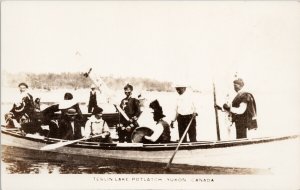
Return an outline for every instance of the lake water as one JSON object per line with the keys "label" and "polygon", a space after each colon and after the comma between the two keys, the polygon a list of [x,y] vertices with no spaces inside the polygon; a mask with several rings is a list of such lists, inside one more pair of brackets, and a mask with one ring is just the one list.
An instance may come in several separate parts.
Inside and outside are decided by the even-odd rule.
{"label": "lake water", "polygon": [[[271,171],[261,171],[250,169],[227,168],[174,165],[171,170],[167,172],[163,168],[165,164],[142,163],[126,162],[121,163],[116,161],[110,162],[99,162],[104,164],[95,164],[85,163],[84,158],[76,159],[76,162],[63,162],[47,157],[37,158],[36,154],[29,155],[24,153],[16,156],[15,152],[10,151],[2,152],[1,165],[2,172],[9,173],[64,173],[69,174],[73,173],[78,174],[114,174],[135,173],[139,174],[152,173],[162,173],[160,174],[171,173],[200,174],[256,174],[258,173],[267,174]],[[259,129],[252,135],[258,137],[279,135],[286,134],[299,134],[299,127],[300,121],[298,115],[298,100],[295,95],[287,99],[287,94],[281,93],[274,94],[271,97],[269,93],[263,93],[257,92],[255,95],[258,107],[258,117]],[[197,123],[197,140],[217,140],[216,132],[215,117],[213,106],[213,99],[212,92],[207,92],[193,94],[193,99],[195,100],[198,112]],[[34,97],[40,97],[41,101],[50,102],[59,102],[62,98],[65,92],[73,92],[74,98],[80,103],[83,112],[86,112],[86,102],[88,101],[89,89],[70,90],[60,89],[50,91],[32,90],[31,92]],[[163,108],[166,121],[170,121],[173,117],[174,113],[174,107],[177,94],[174,92],[145,92],[144,90],[143,94],[149,101],[158,99]],[[230,124],[227,119],[226,115],[220,112],[219,116],[221,139],[235,139],[235,131],[234,126],[230,127]],[[2,89],[2,95],[1,110],[2,116],[1,121],[3,121],[3,114],[9,110],[14,100],[14,95],[17,89]],[[114,112],[115,110],[113,106],[102,101],[100,105],[104,110],[104,112]],[[222,105],[228,99],[220,93],[217,97],[218,104]],[[176,126],[171,131],[173,141],[178,140],[178,135]],[[119,102],[123,96],[123,92],[119,91],[114,99],[115,102]],[[278,101],[281,97],[286,97],[284,102]],[[288,115],[283,111],[289,110]],[[98,97],[103,100],[105,98]]]}

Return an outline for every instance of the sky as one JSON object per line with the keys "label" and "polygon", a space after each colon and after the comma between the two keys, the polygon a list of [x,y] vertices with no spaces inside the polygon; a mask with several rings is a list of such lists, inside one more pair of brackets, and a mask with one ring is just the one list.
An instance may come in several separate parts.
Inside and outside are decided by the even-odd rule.
{"label": "sky", "polygon": [[102,76],[125,76],[144,77],[175,82],[182,81],[189,83],[196,88],[203,88],[208,87],[213,79],[227,87],[236,72],[247,81],[250,87],[262,88],[262,82],[277,91],[277,86],[283,86],[284,90],[294,89],[299,86],[300,44],[300,3],[296,1],[269,1],[265,2],[235,1],[214,2],[199,1],[63,1],[3,1],[1,8],[1,71],[14,73],[25,72],[43,73],[52,72],[81,72],[93,67],[93,71]]}

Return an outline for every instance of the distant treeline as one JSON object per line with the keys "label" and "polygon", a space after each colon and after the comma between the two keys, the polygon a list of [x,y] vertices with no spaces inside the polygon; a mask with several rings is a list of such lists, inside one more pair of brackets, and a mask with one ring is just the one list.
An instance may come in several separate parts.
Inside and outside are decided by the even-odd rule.
{"label": "distant treeline", "polygon": [[[36,74],[32,73],[22,73],[18,74],[4,73],[2,77],[2,85],[11,87],[15,87],[21,82],[25,82],[33,89],[44,89],[49,90],[63,88],[73,89],[86,88],[90,88],[92,82],[90,78],[85,78],[82,73],[60,73],[59,74],[51,73]],[[163,82],[151,79],[146,78],[126,77],[125,78],[109,76],[101,77],[108,87],[114,90],[123,89],[124,85],[128,83],[132,84],[135,88],[147,90],[152,91],[173,91],[171,82]]]}

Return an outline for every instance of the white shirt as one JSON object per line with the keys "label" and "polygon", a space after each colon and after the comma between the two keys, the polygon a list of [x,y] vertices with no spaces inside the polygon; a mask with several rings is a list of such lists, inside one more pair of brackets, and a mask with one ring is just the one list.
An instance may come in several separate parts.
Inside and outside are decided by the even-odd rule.
{"label": "white shirt", "polygon": [[89,137],[91,133],[91,129],[94,135],[99,134],[101,134],[105,132],[109,132],[109,128],[106,122],[105,123],[103,119],[96,119],[93,114],[86,123],[83,136],[88,137]]}
{"label": "white shirt", "polygon": [[177,104],[175,109],[177,114],[184,115],[188,115],[192,114],[196,112],[196,109],[195,104],[190,92],[185,91],[183,94],[178,96],[177,100]]}
{"label": "white shirt", "polygon": [[73,134],[74,134],[74,121],[71,121],[71,125]]}

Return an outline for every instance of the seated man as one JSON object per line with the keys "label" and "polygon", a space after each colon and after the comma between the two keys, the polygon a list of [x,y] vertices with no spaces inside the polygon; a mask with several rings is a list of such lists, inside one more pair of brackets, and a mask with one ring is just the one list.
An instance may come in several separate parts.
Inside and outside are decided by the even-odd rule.
{"label": "seated man", "polygon": [[71,108],[72,109],[68,109],[62,116],[61,120],[58,121],[59,130],[60,138],[67,140],[73,140],[82,138],[81,129],[82,125],[80,120],[78,120],[77,116],[78,114],[75,109]]}
{"label": "seated man", "polygon": [[18,99],[17,99],[9,113],[5,114],[6,127],[11,128],[16,127],[20,128],[20,124],[27,123],[31,121],[34,114],[34,106],[33,99],[32,95],[27,92],[29,86],[25,83],[21,83],[18,85],[20,93],[18,95]]}
{"label": "seated man", "polygon": [[[62,138],[65,129],[63,129],[59,128],[59,124],[62,122],[59,120],[63,120],[62,124],[68,117],[66,114],[67,113],[69,109],[74,109],[76,113],[75,119],[77,124],[83,126],[83,116],[80,108],[78,103],[77,102],[73,100],[73,96],[72,94],[67,92],[66,94],[65,92],[64,99],[59,104],[55,104],[48,107],[42,111],[40,112],[43,116],[43,123],[42,121],[43,126],[49,128],[47,133],[46,134],[47,137],[60,138]],[[55,113],[59,111],[61,111],[61,116],[57,117]]]}
{"label": "seated man", "polygon": [[151,128],[153,131],[152,135],[150,136],[144,136],[145,139],[151,142],[160,143],[166,143],[170,142],[171,137],[170,134],[170,127],[168,123],[161,118],[165,117],[165,115],[164,115],[161,107],[160,107],[157,100],[155,100],[154,103],[159,105],[152,107],[153,104],[150,104],[152,109],[154,109],[153,116],[154,121],[156,121],[157,122],[155,127]]}
{"label": "seated man", "polygon": [[[93,110],[92,115],[87,121],[84,129],[83,136],[87,137],[87,138],[94,135],[101,135],[101,136],[96,138],[97,140],[98,138],[100,142],[109,143],[111,143],[112,142],[110,136],[109,128],[106,122],[102,119],[102,115],[103,109],[97,106]],[[95,139],[92,139],[92,141],[95,141]]]}

